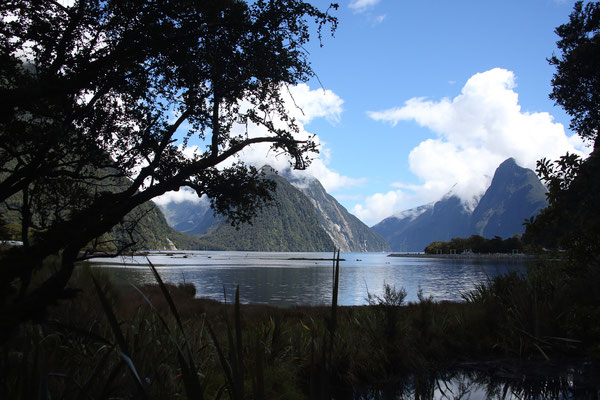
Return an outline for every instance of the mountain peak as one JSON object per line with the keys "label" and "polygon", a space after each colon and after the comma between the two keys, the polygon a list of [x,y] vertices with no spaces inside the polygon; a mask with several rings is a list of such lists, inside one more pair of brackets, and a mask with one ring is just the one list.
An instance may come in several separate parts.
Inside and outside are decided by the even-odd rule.
{"label": "mountain peak", "polygon": [[494,180],[497,177],[509,174],[521,174],[528,170],[518,165],[515,159],[511,157],[507,159],[498,166],[494,174]]}
{"label": "mountain peak", "polygon": [[517,162],[516,161],[513,157],[511,157],[502,162],[497,169],[500,169],[508,167],[518,166]]}
{"label": "mountain peak", "polygon": [[394,214],[393,218],[386,218],[372,228],[387,240],[394,251],[422,251],[425,246],[434,241],[446,241],[456,237],[467,237],[473,234],[489,237],[500,236],[506,238],[523,231],[523,220],[536,214],[547,205],[544,187],[532,170],[518,166],[514,158],[508,158],[498,166],[485,192],[465,200],[465,195],[471,187],[465,185],[457,184],[428,210],[427,205]]}
{"label": "mountain peak", "polygon": [[266,175],[270,175],[277,174],[277,171],[269,165],[267,163],[260,168],[260,171]]}
{"label": "mountain peak", "polygon": [[418,206],[418,207],[397,212],[390,217],[400,220],[406,219],[410,219],[411,221],[415,219],[422,214],[433,208],[436,202],[432,202],[424,205]]}

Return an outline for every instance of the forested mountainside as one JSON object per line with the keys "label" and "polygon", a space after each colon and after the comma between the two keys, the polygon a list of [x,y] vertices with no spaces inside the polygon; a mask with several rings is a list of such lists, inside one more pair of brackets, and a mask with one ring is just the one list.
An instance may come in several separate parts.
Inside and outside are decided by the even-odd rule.
{"label": "forested mountainside", "polygon": [[[211,218],[214,222],[203,234],[196,237],[198,249],[230,250],[263,251],[333,251],[334,244],[321,225],[316,212],[310,201],[305,195],[283,178],[271,172],[267,174],[267,178],[276,181],[276,189],[274,195],[276,204],[266,207],[253,218],[252,222],[233,227],[221,216],[215,218],[210,211],[206,212],[203,207],[198,207],[206,217]],[[199,224],[205,223],[200,219]]]}
{"label": "forested mountainside", "polygon": [[170,225],[176,229],[189,234],[199,235],[199,247],[229,250],[286,251],[331,251],[334,247],[346,251],[389,251],[390,249],[385,240],[350,213],[329,194],[325,190],[318,180],[313,178],[306,180],[295,179],[289,174],[281,176],[269,167],[263,167],[267,179],[273,179],[277,184],[277,189],[274,195],[276,205],[267,208],[252,220],[252,225],[244,224],[236,229],[228,225],[223,217],[215,217],[206,200],[196,201],[172,202],[161,206]]}

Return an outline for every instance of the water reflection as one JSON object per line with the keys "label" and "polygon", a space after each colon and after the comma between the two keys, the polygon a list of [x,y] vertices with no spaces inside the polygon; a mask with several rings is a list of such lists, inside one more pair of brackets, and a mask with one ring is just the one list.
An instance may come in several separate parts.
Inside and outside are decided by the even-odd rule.
{"label": "water reflection", "polygon": [[[289,253],[203,252],[170,253],[166,252],[149,256],[165,281],[173,283],[190,282],[196,286],[197,296],[223,300],[224,292],[234,294],[236,285],[240,285],[240,297],[242,302],[278,305],[279,306],[328,304],[331,300],[332,274],[332,262],[325,259],[331,258],[331,253]],[[416,301],[418,290],[438,301],[446,300],[455,301],[461,300],[461,294],[471,290],[479,283],[491,277],[512,271],[523,271],[523,262],[499,261],[459,260],[387,257],[387,253],[344,253],[341,261],[339,303],[343,305],[363,305],[368,292],[381,295],[384,283],[406,288],[408,294],[407,301]],[[144,257],[130,257],[122,259],[96,259],[94,265],[107,271],[117,281],[138,284],[155,283]]]}
{"label": "water reflection", "polygon": [[[539,371],[528,369],[527,374],[508,371],[463,371],[414,376],[402,381],[398,381],[383,387],[369,388],[356,391],[352,398],[356,400],[401,400],[415,399],[419,400],[466,399],[476,400],[483,399],[600,399],[600,388],[598,371],[590,364],[583,363],[575,367],[562,367],[560,371],[552,370],[541,376]],[[546,366],[537,366],[543,371]]]}

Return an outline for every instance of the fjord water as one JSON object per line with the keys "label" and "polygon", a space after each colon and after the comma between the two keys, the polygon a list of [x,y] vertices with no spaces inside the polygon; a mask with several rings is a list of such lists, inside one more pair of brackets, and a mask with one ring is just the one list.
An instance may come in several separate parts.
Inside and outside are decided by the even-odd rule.
{"label": "fjord water", "polygon": [[[240,302],[281,306],[330,304],[331,300],[332,280],[332,253],[244,252],[193,251],[179,252],[165,252],[154,252],[147,256],[159,272],[164,281],[175,284],[186,282],[195,284],[197,297],[210,298],[223,301],[226,292],[227,302],[232,300],[236,285],[240,285]],[[496,260],[453,259],[409,257],[388,257],[388,253],[341,253],[339,305],[364,305],[368,293],[382,295],[385,283],[407,291],[407,301],[416,301],[419,289],[426,296],[432,296],[437,301],[462,301],[461,294],[470,291],[478,284],[500,274],[525,271],[525,260]],[[94,267],[106,271],[115,283],[140,285],[155,283],[145,256],[98,259],[91,260]]]}

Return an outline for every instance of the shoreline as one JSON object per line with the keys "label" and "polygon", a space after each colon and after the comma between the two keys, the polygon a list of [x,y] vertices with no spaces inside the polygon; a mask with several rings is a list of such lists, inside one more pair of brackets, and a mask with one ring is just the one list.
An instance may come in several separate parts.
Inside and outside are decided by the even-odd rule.
{"label": "shoreline", "polygon": [[387,257],[421,258],[433,258],[456,259],[466,259],[489,260],[505,259],[524,260],[524,259],[533,260],[537,258],[535,255],[519,253],[515,254],[510,253],[489,253],[483,254],[479,253],[457,254],[435,254],[413,253],[390,253]]}

